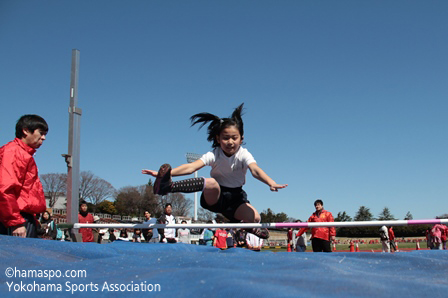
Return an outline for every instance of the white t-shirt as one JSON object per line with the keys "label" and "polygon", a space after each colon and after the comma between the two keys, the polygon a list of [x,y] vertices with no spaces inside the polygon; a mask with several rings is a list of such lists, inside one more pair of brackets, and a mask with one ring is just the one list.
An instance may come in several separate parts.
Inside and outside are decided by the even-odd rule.
{"label": "white t-shirt", "polygon": [[240,146],[239,150],[235,154],[228,158],[224,153],[221,148],[217,148],[205,154],[200,158],[206,166],[211,166],[212,168],[210,175],[221,185],[225,187],[234,188],[243,186],[245,183],[245,178],[249,164],[256,162],[251,153],[246,149]]}
{"label": "white t-shirt", "polygon": [[254,247],[259,247],[263,246],[263,239],[262,239],[255,235],[250,233],[247,233],[246,238],[247,243],[251,246]]}
{"label": "white t-shirt", "polygon": [[[164,231],[165,238],[175,238],[176,236],[176,229],[172,228],[165,228]],[[166,220],[166,224],[174,224],[176,223],[175,218],[173,215],[165,215]]]}

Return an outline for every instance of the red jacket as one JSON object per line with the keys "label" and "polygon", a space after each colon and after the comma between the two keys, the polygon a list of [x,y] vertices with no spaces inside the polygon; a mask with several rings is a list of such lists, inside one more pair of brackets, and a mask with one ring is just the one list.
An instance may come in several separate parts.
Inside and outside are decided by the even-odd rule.
{"label": "red jacket", "polygon": [[[92,228],[80,228],[79,231],[82,234],[82,238],[83,242],[94,242],[94,240]],[[85,217],[80,214],[78,214],[78,222],[81,223],[94,223],[94,219],[92,215],[93,214],[88,213]]]}
{"label": "red jacket", "polygon": [[[319,227],[315,228],[312,228],[312,237],[310,238],[317,238],[329,241],[331,236],[336,236],[336,231],[334,227]],[[332,215],[331,212],[325,211],[327,210],[322,210],[318,217],[315,212],[311,215],[307,222],[333,222],[334,220]],[[302,235],[304,233],[310,229],[308,228],[301,228],[297,234],[296,236],[298,237]]]}
{"label": "red jacket", "polygon": [[388,232],[389,236],[389,240],[393,241],[395,238],[394,232],[392,228],[389,228]]}
{"label": "red jacket", "polygon": [[24,220],[20,213],[21,212],[32,214],[43,213],[46,209],[46,202],[43,188],[38,175],[38,170],[33,156],[36,150],[25,144],[22,140],[15,138],[14,140],[6,144],[0,148],[0,220],[6,227],[17,226],[23,224]]}

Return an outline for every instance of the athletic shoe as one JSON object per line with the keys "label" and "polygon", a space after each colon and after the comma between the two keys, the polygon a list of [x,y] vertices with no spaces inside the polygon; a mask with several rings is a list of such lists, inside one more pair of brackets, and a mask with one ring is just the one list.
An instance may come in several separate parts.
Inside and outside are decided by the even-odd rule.
{"label": "athletic shoe", "polygon": [[262,239],[268,239],[269,237],[269,233],[268,229],[264,228],[255,228],[251,229],[248,229],[247,232],[253,234]]}
{"label": "athletic shoe", "polygon": [[168,164],[163,164],[160,168],[157,175],[154,185],[153,190],[154,194],[163,195],[165,195],[170,192],[172,183],[171,176],[171,166]]}

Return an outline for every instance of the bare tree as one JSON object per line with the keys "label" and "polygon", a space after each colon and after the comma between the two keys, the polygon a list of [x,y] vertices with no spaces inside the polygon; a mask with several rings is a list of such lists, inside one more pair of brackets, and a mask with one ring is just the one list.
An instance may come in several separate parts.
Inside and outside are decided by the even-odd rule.
{"label": "bare tree", "polygon": [[175,216],[186,216],[186,217],[190,215],[190,211],[192,207],[193,203],[191,199],[187,199],[183,194],[179,193],[170,193],[165,196],[158,196],[160,205],[163,209],[167,203],[171,203],[174,217]]}
{"label": "bare tree", "polygon": [[119,214],[124,215],[139,216],[143,216],[145,210],[149,211],[152,215],[156,217],[162,215],[163,210],[160,206],[155,196],[152,192],[152,185],[142,185],[140,186],[130,186],[124,187],[119,190],[116,195],[115,206]]}
{"label": "bare tree", "polygon": [[49,200],[49,208],[53,208],[57,201],[60,196],[65,196],[66,190],[67,174],[59,173],[50,173],[48,174],[44,174],[40,176],[40,180],[41,180],[45,195]]}
{"label": "bare tree", "polygon": [[96,206],[108,198],[114,197],[115,193],[115,189],[110,183],[105,180],[101,178],[95,177],[91,182],[91,190],[89,196],[85,198],[87,199],[93,204],[94,212],[96,211]]}
{"label": "bare tree", "polygon": [[96,178],[94,174],[90,171],[82,171],[80,174],[80,192],[79,194],[82,199],[90,198],[92,194],[94,187],[93,180]]}
{"label": "bare tree", "polygon": [[215,213],[212,212],[201,207],[201,208],[198,209],[198,221],[202,221],[206,222],[211,221],[215,218]]}

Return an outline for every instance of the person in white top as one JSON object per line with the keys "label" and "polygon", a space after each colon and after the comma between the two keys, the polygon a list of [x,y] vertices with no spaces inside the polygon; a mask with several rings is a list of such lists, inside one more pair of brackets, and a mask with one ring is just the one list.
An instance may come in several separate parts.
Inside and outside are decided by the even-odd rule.
{"label": "person in white top", "polygon": [[390,252],[390,244],[389,239],[388,230],[386,226],[382,226],[380,229],[380,237],[382,244],[382,251],[385,252]]}
{"label": "person in white top", "polygon": [[246,237],[247,247],[248,249],[256,251],[260,251],[263,245],[263,239],[260,238],[255,235],[251,234],[248,233]]}
{"label": "person in white top", "polygon": [[[176,233],[176,229],[172,228],[161,228],[163,229],[158,229],[158,232],[160,236],[160,242],[163,243],[177,243]],[[161,215],[157,221],[158,224],[176,224],[176,219],[172,214],[172,207],[171,203],[167,203],[165,206],[164,214]]]}
{"label": "person in white top", "polygon": [[[201,113],[191,116],[192,125],[201,124],[200,128],[209,123],[207,140],[212,143],[213,150],[205,154],[199,159],[191,163],[185,164],[173,169],[169,164],[162,165],[158,171],[143,169],[142,173],[156,177],[153,190],[155,194],[162,195],[172,192],[181,192],[185,193],[202,191],[201,200],[201,206],[206,209],[217,213],[221,213],[232,222],[258,223],[261,219],[259,213],[250,203],[245,192],[242,187],[245,183],[245,176],[248,169],[255,178],[268,185],[270,190],[275,192],[288,186],[285,184],[278,184],[261,169],[250,152],[241,146],[243,144],[244,134],[242,115],[243,104],[237,107],[229,118],[222,118],[209,113]],[[172,182],[171,177],[175,176],[190,175],[205,166],[211,166],[211,178],[195,178]],[[257,228],[247,231],[265,239],[269,237],[269,230]]]}

